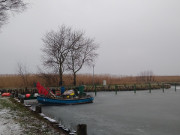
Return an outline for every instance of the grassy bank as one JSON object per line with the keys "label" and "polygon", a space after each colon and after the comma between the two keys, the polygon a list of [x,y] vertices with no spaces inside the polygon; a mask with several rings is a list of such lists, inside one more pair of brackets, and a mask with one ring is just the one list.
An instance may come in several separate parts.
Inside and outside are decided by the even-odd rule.
{"label": "grassy bank", "polygon": [[[0,98],[0,109],[1,111],[5,109],[8,110],[6,114],[3,114],[4,118],[12,119],[15,122],[13,123],[18,123],[20,126],[19,133],[16,134],[36,135],[38,134],[43,135],[64,135],[64,133],[58,131],[52,127],[50,123],[49,123],[45,120],[39,115],[34,113],[34,115],[29,109],[25,108],[22,104],[16,102],[14,99],[10,98]],[[15,134],[17,133],[13,133],[11,134]],[[7,115],[8,117],[5,116]]]}

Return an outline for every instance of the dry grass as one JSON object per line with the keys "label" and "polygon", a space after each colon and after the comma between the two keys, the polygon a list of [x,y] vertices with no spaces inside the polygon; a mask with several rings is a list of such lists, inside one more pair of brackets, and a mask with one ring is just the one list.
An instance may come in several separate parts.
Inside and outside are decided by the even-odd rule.
{"label": "dry grass", "polygon": [[156,81],[159,82],[180,82],[180,76],[156,76]]}
{"label": "dry grass", "polygon": [[[143,82],[138,80],[138,77],[134,76],[117,76],[105,74],[103,75],[95,75],[94,78],[94,83],[100,85],[102,85],[103,80],[106,80],[107,84],[128,84],[141,83],[145,83]],[[27,75],[28,80],[28,84],[27,87],[34,87],[34,82],[35,84],[38,80],[42,85],[47,86],[58,86],[59,78],[58,80],[58,75],[49,75],[45,77],[40,76],[42,75],[32,74],[34,75]],[[26,87],[22,79],[19,75],[0,75],[0,88],[22,88]],[[92,85],[93,83],[93,76],[90,74],[78,74],[77,77],[77,85],[83,85],[81,84],[88,85]],[[180,76],[153,76],[153,82],[180,82]],[[64,81],[64,85],[67,86],[72,86],[73,82],[73,76],[69,74],[67,74],[63,76]]]}

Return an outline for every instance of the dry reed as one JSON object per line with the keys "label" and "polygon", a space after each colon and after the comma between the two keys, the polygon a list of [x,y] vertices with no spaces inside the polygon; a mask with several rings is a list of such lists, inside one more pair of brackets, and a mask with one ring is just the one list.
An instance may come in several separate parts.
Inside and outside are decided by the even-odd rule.
{"label": "dry reed", "polygon": [[[107,84],[129,84],[140,83],[144,83],[146,82],[139,81],[136,76],[117,76],[105,74],[103,75],[97,75],[97,73],[94,77],[94,84],[101,85],[102,85],[104,79],[105,81],[106,79]],[[50,74],[45,77],[42,76],[38,74],[33,74],[31,75],[27,75],[28,80],[28,84],[27,87],[34,87],[34,83],[38,82],[39,81],[42,85],[52,87],[57,87],[59,83],[58,75],[54,75]],[[0,88],[22,88],[26,87],[22,79],[19,75],[0,75]],[[92,85],[93,83],[93,76],[90,74],[78,74],[77,77],[77,85]],[[153,82],[180,82],[180,76],[154,76]],[[65,86],[72,86],[73,82],[73,76],[70,74],[65,74],[63,77],[64,82],[63,82]]]}

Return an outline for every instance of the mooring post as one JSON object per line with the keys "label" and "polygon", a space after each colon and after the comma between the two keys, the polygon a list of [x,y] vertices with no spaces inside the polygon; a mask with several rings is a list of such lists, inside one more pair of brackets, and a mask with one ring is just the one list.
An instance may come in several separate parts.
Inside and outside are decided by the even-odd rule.
{"label": "mooring post", "polygon": [[96,86],[95,84],[95,97],[97,95]]}
{"label": "mooring post", "polygon": [[39,104],[37,107],[36,105],[35,112],[37,113],[41,113],[42,112],[41,107]]}
{"label": "mooring post", "polygon": [[164,91],[164,82],[163,84],[163,93]]}
{"label": "mooring post", "polygon": [[12,94],[12,98],[16,97],[15,96],[15,92],[13,91],[10,93]]}
{"label": "mooring post", "polygon": [[163,84],[163,94],[164,92],[164,82]]}
{"label": "mooring post", "polygon": [[77,135],[87,135],[87,125],[85,124],[79,124],[77,127]]}
{"label": "mooring post", "polygon": [[175,84],[175,92],[176,90],[176,82]]}
{"label": "mooring post", "polygon": [[20,98],[20,103],[24,104],[24,99],[22,98]]}
{"label": "mooring post", "polygon": [[115,93],[117,96],[117,88],[119,87],[115,86]]}
{"label": "mooring post", "polygon": [[151,93],[151,84],[149,82],[149,93]]}
{"label": "mooring post", "polygon": [[18,91],[15,91],[15,97],[18,98]]}
{"label": "mooring post", "polygon": [[134,84],[134,93],[136,93],[136,84]]}

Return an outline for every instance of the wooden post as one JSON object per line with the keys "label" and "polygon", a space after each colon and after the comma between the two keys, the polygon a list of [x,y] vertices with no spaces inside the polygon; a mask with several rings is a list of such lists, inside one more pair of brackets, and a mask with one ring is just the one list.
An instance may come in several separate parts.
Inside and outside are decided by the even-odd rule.
{"label": "wooden post", "polygon": [[22,97],[20,100],[20,103],[24,104],[24,99]]}
{"label": "wooden post", "polygon": [[15,92],[14,91],[10,94],[12,94],[12,98],[16,97],[15,96]]}
{"label": "wooden post", "polygon": [[115,86],[115,93],[117,96],[117,86]]}
{"label": "wooden post", "polygon": [[87,125],[85,124],[79,124],[77,127],[77,135],[87,135]]}
{"label": "wooden post", "polygon": [[164,82],[163,84],[163,94],[164,92]]}
{"label": "wooden post", "polygon": [[164,82],[163,84],[163,92],[164,90]]}
{"label": "wooden post", "polygon": [[149,93],[151,93],[151,84],[149,82]]}
{"label": "wooden post", "polygon": [[96,86],[95,84],[95,97],[97,95]]}
{"label": "wooden post", "polygon": [[134,84],[134,93],[136,93],[136,84]]}
{"label": "wooden post", "polygon": [[41,110],[41,106],[36,106],[35,111],[37,113],[41,113],[42,111]]}
{"label": "wooden post", "polygon": [[15,91],[15,97],[18,98],[18,91]]}

